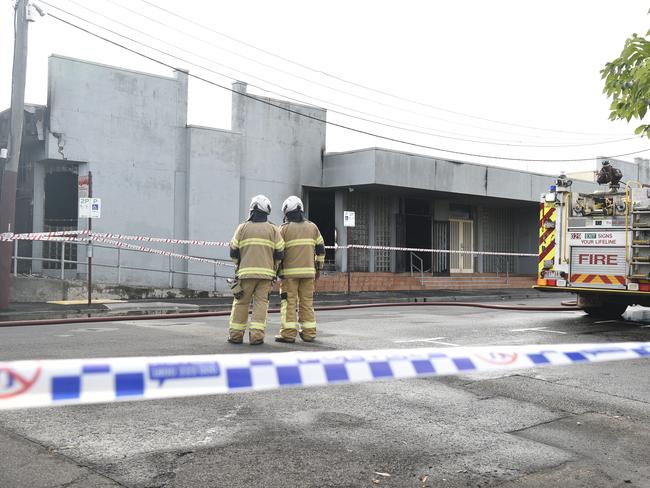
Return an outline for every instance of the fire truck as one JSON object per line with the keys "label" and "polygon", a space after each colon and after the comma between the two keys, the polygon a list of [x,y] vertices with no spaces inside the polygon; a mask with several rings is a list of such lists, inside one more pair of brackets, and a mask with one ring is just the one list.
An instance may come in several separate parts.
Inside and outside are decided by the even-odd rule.
{"label": "fire truck", "polygon": [[622,173],[605,160],[596,180],[601,184],[609,183],[606,190],[589,193],[571,192],[571,181],[563,173],[542,197],[540,205],[539,253],[537,282],[535,289],[553,292],[570,292],[577,295],[578,304],[587,314],[604,318],[617,318],[631,305],[650,306],[650,187],[637,182],[631,182],[621,185]]}

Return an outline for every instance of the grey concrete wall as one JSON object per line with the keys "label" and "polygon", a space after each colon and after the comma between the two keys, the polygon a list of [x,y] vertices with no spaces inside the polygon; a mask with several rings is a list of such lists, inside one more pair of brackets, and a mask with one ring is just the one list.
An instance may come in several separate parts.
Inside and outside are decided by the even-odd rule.
{"label": "grey concrete wall", "polygon": [[[484,196],[538,202],[541,193],[545,192],[554,181],[554,177],[470,163],[455,162],[424,156],[383,149],[372,148],[367,150],[325,155],[323,172],[323,186],[328,187],[377,184],[467,195]],[[575,182],[574,191],[590,191],[594,186],[585,182]]]}
{"label": "grey concrete wall", "polygon": [[[187,126],[187,71],[177,70],[174,77],[152,75],[54,55],[49,61],[48,107],[49,117],[44,159],[37,170],[40,178],[44,175],[48,164],[62,160],[79,165],[79,174],[93,173],[94,196],[102,199],[102,218],[92,222],[95,231],[185,239],[229,241],[237,224],[247,218],[250,198],[257,193],[267,194],[273,205],[272,221],[281,222],[281,202],[291,194],[302,195],[302,186],[320,186],[322,177],[322,156],[325,146],[325,109],[239,94],[233,94],[232,131]],[[170,264],[176,272],[172,286],[212,290],[215,286],[213,278],[185,277],[189,271],[214,275],[212,266],[173,259]],[[157,255],[122,251],[122,266],[167,270],[171,260]],[[161,286],[169,285],[168,274],[121,270],[122,283]],[[148,247],[172,250],[179,253],[227,259],[227,250],[183,245],[170,247],[147,243]],[[116,250],[94,249],[96,263],[117,264]],[[34,229],[41,230],[44,203],[41,191],[35,200]],[[98,267],[93,271],[97,281],[116,282],[116,270]],[[238,82],[234,88],[245,94],[246,85]],[[220,269],[217,274],[232,275],[231,268]],[[79,220],[79,228],[86,228],[86,220]],[[217,288],[225,288],[225,282],[220,278]],[[79,275],[86,272],[85,266],[79,266]]]}
{"label": "grey concrete wall", "polygon": [[[178,70],[174,78],[146,74],[58,56],[51,56],[49,60],[49,83],[48,87],[49,131],[46,140],[46,157],[52,160],[66,159],[70,161],[86,162],[93,175],[94,196],[102,198],[102,218],[93,222],[93,230],[153,236],[187,238],[186,206],[187,194],[186,122],[187,106],[187,73]],[[121,254],[125,265],[166,270],[169,260],[158,255],[126,252]],[[165,274],[147,272],[147,282],[155,287],[168,282]],[[139,271],[123,271],[122,275],[124,282],[141,282],[143,273]],[[115,252],[98,250],[95,255],[98,261],[115,262]],[[115,271],[98,268],[95,273],[98,280],[114,280]],[[176,262],[175,269],[185,270],[186,263]],[[175,251],[186,252],[186,247],[178,246]],[[184,286],[180,276],[175,286]]]}
{"label": "grey concrete wall", "polygon": [[[314,119],[325,120],[326,113],[324,109],[265,98],[245,96],[247,85],[237,82],[234,86],[233,100],[232,129],[242,134],[242,146],[240,197],[240,220],[247,218],[250,198],[256,194],[263,193],[271,200],[273,209],[271,220],[277,223],[282,222],[281,203],[290,195],[302,195],[302,186],[320,186],[322,173],[321,161],[325,148],[325,123]],[[312,118],[304,117],[298,114],[305,114]]]}
{"label": "grey concrete wall", "polygon": [[637,166],[637,171],[638,181],[646,184],[650,184],[650,159],[639,158],[635,158],[635,163]]}
{"label": "grey concrete wall", "polygon": [[343,187],[368,184],[376,182],[375,173],[375,149],[365,149],[361,150],[342,153],[331,153],[325,155],[323,167],[323,179],[322,186],[327,187]]}
{"label": "grey concrete wall", "polygon": [[52,300],[65,300],[68,296],[69,285],[66,281],[46,278],[32,278],[17,276],[10,276],[10,286],[9,290],[11,303],[23,303],[44,302]]}
{"label": "grey concrete wall", "polygon": [[[188,127],[190,170],[189,174],[188,237],[193,240],[207,240],[228,241],[239,223],[239,201],[241,153],[241,135],[233,132],[199,127]],[[189,246],[190,255],[222,259],[229,261],[228,248],[197,246]],[[215,283],[214,278],[189,275],[188,280],[189,289],[213,290]],[[198,262],[189,262],[188,268],[191,273],[212,274],[216,271],[213,266]],[[216,269],[217,275],[230,276],[234,274],[232,268],[220,266]],[[224,278],[218,277],[216,281],[217,291],[227,291],[227,286]]]}

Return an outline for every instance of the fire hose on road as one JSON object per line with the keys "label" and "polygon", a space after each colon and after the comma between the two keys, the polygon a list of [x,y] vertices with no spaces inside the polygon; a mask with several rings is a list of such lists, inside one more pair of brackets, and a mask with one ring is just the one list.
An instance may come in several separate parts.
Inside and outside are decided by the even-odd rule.
{"label": "fire hose on road", "polygon": [[[504,305],[472,302],[430,301],[422,301],[420,302],[412,302],[353,304],[315,307],[315,311],[345,310],[390,307],[444,306],[453,307],[470,307],[488,309],[514,311],[537,312],[578,311],[582,309],[577,307],[575,301],[563,301],[560,306],[538,306]],[[4,321],[0,323],[0,327],[13,327],[47,325],[61,325],[79,323],[92,323],[122,321],[149,320],[193,318],[230,316],[230,309],[221,311],[195,312],[160,314],[108,316],[92,317],[79,317],[48,319]],[[269,313],[281,313],[279,308],[269,309]]]}

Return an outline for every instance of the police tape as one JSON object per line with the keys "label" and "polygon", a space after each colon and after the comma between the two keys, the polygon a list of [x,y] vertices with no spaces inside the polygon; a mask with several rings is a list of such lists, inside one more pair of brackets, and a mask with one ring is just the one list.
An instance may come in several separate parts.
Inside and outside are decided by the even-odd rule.
{"label": "police tape", "polygon": [[0,241],[32,240],[36,241],[63,242],[81,245],[87,245],[90,241],[103,243],[115,248],[123,249],[154,254],[165,256],[188,261],[200,262],[214,265],[234,268],[235,265],[218,258],[209,258],[193,256],[127,243],[102,237],[109,234],[101,234],[91,233],[87,231],[73,231],[73,235],[66,236],[67,231],[57,231],[48,233],[36,234],[0,234]]}
{"label": "police tape", "polygon": [[0,242],[5,242],[9,241],[22,240],[42,241],[53,240],[56,238],[65,238],[76,239],[77,236],[90,235],[93,231],[85,230],[67,230],[65,231],[57,231],[33,233],[23,233],[17,234],[9,232],[3,233],[0,234]]}
{"label": "police tape", "polygon": [[70,230],[68,231],[57,231],[37,233],[23,233],[21,234],[7,233],[0,234],[0,241],[29,240],[37,241],[42,240],[53,240],[69,238],[72,239],[79,236],[95,240],[98,239],[106,239],[147,242],[178,245],[190,245],[205,246],[228,247],[230,242],[218,241],[189,240],[143,236],[97,232],[86,230]]}
{"label": "police tape", "polygon": [[378,250],[395,251],[423,252],[449,254],[476,255],[498,256],[521,257],[538,257],[538,253],[522,253],[508,252],[486,251],[457,250],[441,249],[417,248],[386,246],[351,244],[346,246],[325,246],[329,249],[343,249],[347,248],[352,249]]}
{"label": "police tape", "polygon": [[0,410],[63,405],[100,403],[136,400],[146,400],[303,387],[349,384],[382,380],[451,375],[530,368],[553,365],[571,365],[643,358],[650,358],[650,342],[437,348],[310,352],[272,353],[94,359],[20,361],[0,363]]}
{"label": "police tape", "polygon": [[186,255],[169,251],[161,250],[122,242],[110,239],[106,239],[94,236],[93,241],[101,242],[113,247],[135,251],[150,253],[190,261],[200,262],[215,265],[234,268],[236,266],[229,262],[225,262],[222,260],[207,258]]}
{"label": "police tape", "polygon": [[[215,247],[229,247],[229,242],[222,241],[189,240],[109,233],[102,233],[83,230],[75,230],[71,231],[60,231],[41,233],[34,233],[16,234],[8,233],[0,234],[0,241],[28,240],[41,241],[53,241],[76,240],[79,235],[86,239],[97,240],[105,239],[125,241],[136,241],[177,245],[189,245]],[[431,253],[482,256],[529,257],[538,257],[538,253],[503,252],[499,251],[484,251],[418,248],[390,246],[351,244],[340,246],[335,244],[324,247],[330,250],[343,250],[350,249],[413,252],[426,252]]]}

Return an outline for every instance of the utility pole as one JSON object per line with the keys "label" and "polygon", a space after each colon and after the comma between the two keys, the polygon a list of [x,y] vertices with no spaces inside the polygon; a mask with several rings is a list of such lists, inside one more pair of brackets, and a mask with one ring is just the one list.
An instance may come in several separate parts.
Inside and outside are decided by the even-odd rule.
{"label": "utility pole", "polygon": [[[28,0],[16,0],[16,23],[12,77],[11,113],[8,146],[8,160],[3,172],[2,185],[0,192],[0,233],[9,232],[14,230],[16,192],[18,169],[22,139],[24,116],[24,96],[25,92],[28,36]],[[9,304],[9,289],[11,266],[12,242],[0,242],[0,310],[8,309]]]}

